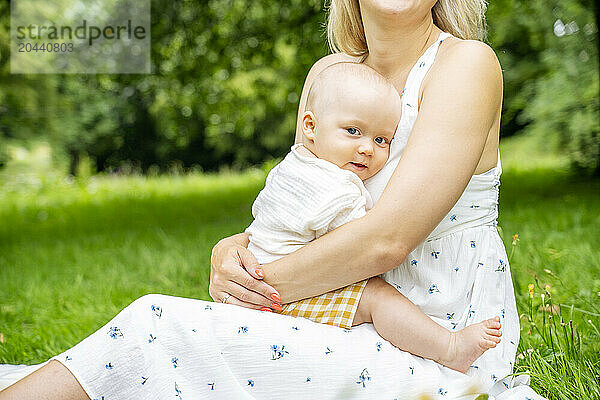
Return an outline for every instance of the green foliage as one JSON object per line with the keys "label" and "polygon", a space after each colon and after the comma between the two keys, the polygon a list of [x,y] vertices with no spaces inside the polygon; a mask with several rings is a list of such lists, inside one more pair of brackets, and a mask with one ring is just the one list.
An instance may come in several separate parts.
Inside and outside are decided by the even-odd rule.
{"label": "green foliage", "polygon": [[[87,155],[99,170],[158,170],[181,169],[216,170],[225,165],[237,168],[260,163],[286,154],[293,139],[298,102],[305,76],[313,62],[327,53],[323,24],[327,18],[324,1],[211,0],[201,3],[188,0],[152,0],[152,75],[10,75],[9,70],[9,3],[0,4],[0,167],[8,161],[7,144],[28,145],[32,141],[46,140],[52,145],[54,158],[67,159],[72,174],[76,173],[79,158]],[[599,171],[597,27],[590,0],[535,2],[520,0],[490,1],[488,15],[490,45],[496,49],[504,70],[505,96],[501,135],[508,136],[525,131],[539,136],[559,147],[576,166],[590,172]],[[553,27],[559,18],[565,27],[562,36],[555,35]]]}
{"label": "green foliage", "polygon": [[522,128],[526,132],[540,137],[553,144],[568,156],[575,167],[587,173],[600,173],[600,110],[599,106],[598,23],[592,10],[598,6],[589,0],[570,1],[528,2],[517,0],[503,0],[491,3],[488,17],[490,25],[490,42],[497,51],[504,69],[505,81],[505,101],[503,117],[503,134],[509,134]]}
{"label": "green foliage", "polygon": [[[206,2],[154,0],[152,26],[152,75],[30,75],[9,75],[8,57],[0,60],[0,133],[0,140],[6,143],[14,139],[24,144],[30,139],[44,137],[60,152],[71,159],[71,172],[75,173],[80,154],[88,154],[100,170],[119,168],[125,163],[146,170],[154,164],[166,171],[175,161],[188,168],[196,164],[204,170],[216,170],[221,165],[246,166],[279,156],[288,150],[293,138],[298,101],[305,76],[311,64],[327,52],[321,26],[325,16],[320,2],[296,0],[279,4],[267,1],[215,0]],[[4,2],[0,7],[2,44],[0,54],[8,54],[8,5]]]}

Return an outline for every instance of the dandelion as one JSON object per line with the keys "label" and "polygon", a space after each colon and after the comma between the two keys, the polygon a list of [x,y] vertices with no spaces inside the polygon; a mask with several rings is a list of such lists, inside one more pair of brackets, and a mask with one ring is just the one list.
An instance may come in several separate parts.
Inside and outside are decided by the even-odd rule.
{"label": "dandelion", "polygon": [[529,293],[529,297],[532,298],[533,298],[534,290],[534,284],[532,283],[531,282],[528,286]]}
{"label": "dandelion", "polygon": [[515,233],[515,235],[513,235],[513,239],[511,249],[508,258],[509,264],[513,258],[515,252],[517,247],[517,243],[520,241],[518,233]]}

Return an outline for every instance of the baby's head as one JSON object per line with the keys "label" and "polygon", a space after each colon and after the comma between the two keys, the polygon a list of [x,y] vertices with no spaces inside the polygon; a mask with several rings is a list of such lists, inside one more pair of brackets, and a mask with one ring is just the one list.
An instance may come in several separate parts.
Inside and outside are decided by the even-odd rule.
{"label": "baby's head", "polygon": [[309,91],[305,112],[302,117],[303,145],[319,158],[329,161],[343,169],[354,172],[363,180],[370,178],[383,167],[389,155],[389,148],[401,116],[401,102],[400,97],[392,84],[380,74],[366,65],[348,62],[340,62],[327,67],[316,76]]}

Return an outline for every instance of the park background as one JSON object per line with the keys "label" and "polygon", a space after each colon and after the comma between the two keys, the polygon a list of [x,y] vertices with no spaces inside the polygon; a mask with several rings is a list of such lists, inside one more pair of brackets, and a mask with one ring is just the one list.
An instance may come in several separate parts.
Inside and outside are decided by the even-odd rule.
{"label": "park background", "polygon": [[[265,1],[218,0],[198,1],[152,0],[152,75],[10,75],[9,63],[10,2],[0,2],[0,363],[38,363],[70,347],[100,327],[136,297],[153,292],[208,300],[209,251],[220,238],[243,230],[251,221],[250,207],[271,167],[288,151],[293,139],[298,102],[305,76],[313,62],[328,52],[323,26],[326,19],[326,5],[316,0]],[[500,196],[500,230],[510,258],[522,329],[516,371],[532,374],[532,387],[551,399],[600,399],[600,146],[599,127],[598,8],[592,0],[537,1],[499,0],[489,2],[487,43],[494,48],[501,63],[505,81],[501,149],[504,171]]]}

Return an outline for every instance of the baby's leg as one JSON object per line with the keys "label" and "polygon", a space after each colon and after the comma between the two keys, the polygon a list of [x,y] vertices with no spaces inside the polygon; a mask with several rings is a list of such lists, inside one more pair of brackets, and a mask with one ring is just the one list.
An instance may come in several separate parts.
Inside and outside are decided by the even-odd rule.
{"label": "baby's leg", "polygon": [[472,363],[488,349],[496,346],[500,341],[501,332],[499,318],[491,319],[469,326],[459,332],[451,332],[434,322],[415,305],[393,287],[379,277],[369,279],[360,300],[353,324],[358,325],[365,322],[372,322],[378,333],[384,338],[400,349],[425,358],[431,359],[443,365],[461,372],[466,372]]}

